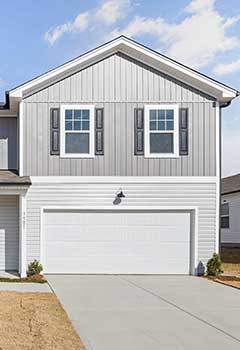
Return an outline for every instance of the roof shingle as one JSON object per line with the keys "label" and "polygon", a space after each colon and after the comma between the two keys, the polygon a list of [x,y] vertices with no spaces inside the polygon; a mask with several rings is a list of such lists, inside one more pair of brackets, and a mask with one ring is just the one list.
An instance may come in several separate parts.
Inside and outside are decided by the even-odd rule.
{"label": "roof shingle", "polygon": [[236,192],[240,192],[240,174],[237,174],[235,175],[223,178],[221,181],[221,194],[227,194]]}

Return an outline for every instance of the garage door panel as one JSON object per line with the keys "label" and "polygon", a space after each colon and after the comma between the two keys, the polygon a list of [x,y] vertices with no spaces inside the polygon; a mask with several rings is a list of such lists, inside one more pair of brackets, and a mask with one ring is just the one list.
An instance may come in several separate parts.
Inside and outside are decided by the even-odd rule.
{"label": "garage door panel", "polygon": [[83,226],[71,225],[71,224],[62,226],[58,224],[56,225],[45,225],[45,229],[48,233],[47,240],[50,242],[54,242],[58,241],[60,236],[61,241],[72,241],[74,242],[81,241],[112,241],[110,240],[119,241],[125,240],[130,241],[167,241],[165,242],[172,241],[188,242],[189,238],[188,230],[181,232],[180,230],[176,230],[176,226],[151,226],[151,229],[148,225],[138,226],[118,226],[114,224],[106,226],[102,225],[103,226],[93,225]]}
{"label": "garage door panel", "polygon": [[[48,273],[59,273],[59,271],[56,271],[56,264],[62,266],[61,273],[72,274],[86,273],[85,270],[89,274],[189,274],[189,269],[187,266],[184,270],[182,267],[183,264],[186,264],[186,260],[179,263],[179,260],[160,261],[158,264],[156,262],[154,265],[152,260],[142,259],[137,259],[136,264],[131,266],[128,265],[132,262],[128,259],[124,259],[124,261],[115,259],[110,262],[106,262],[103,258],[94,261],[90,261],[87,259],[81,258],[69,260],[69,259],[63,260],[59,258],[59,260],[49,261],[49,266]],[[80,265],[83,272],[79,272],[78,266]]]}
{"label": "garage door panel", "polygon": [[[159,228],[155,228],[149,231],[147,227],[136,228],[130,231],[126,229],[122,231],[121,228],[108,228],[101,230],[96,227],[93,232],[90,228],[80,229],[75,229],[70,226],[63,230],[58,229],[58,234],[48,234],[48,242],[55,242],[59,240],[59,236],[61,235],[61,242],[67,242],[71,241],[76,242],[92,241],[93,242],[98,240],[105,241],[110,241],[114,239],[114,241],[125,241],[123,240],[132,241],[144,241],[142,242],[155,241],[155,242],[162,241],[169,242],[173,241],[188,242],[188,238],[186,237],[182,238],[182,234],[173,230],[167,230],[167,229],[162,232],[159,231]],[[149,232],[146,238],[146,231]]]}
{"label": "garage door panel", "polygon": [[180,258],[183,256],[189,257],[188,256],[189,247],[183,242],[174,243],[170,245],[169,242],[163,242],[160,247],[155,245],[145,243],[137,242],[133,246],[129,246],[128,242],[123,242],[119,241],[116,245],[115,242],[95,242],[90,244],[86,242],[82,242],[77,244],[68,243],[68,242],[63,245],[61,242],[53,243],[48,245],[45,251],[47,256],[56,257],[60,256],[61,258],[66,257],[70,257],[85,256],[87,251],[87,257],[91,260],[91,257],[102,256],[106,259],[112,255],[116,259],[118,255],[122,258],[130,256],[133,262],[137,256],[142,256],[150,259],[154,257],[154,256],[158,259],[164,258],[165,259],[176,258]]}
{"label": "garage door panel", "polygon": [[[175,212],[174,214],[170,212],[163,213],[161,212],[145,212],[141,211],[137,212],[121,211],[120,213],[116,212],[104,212],[94,213],[94,223],[98,226],[104,225],[105,226],[112,226],[113,221],[117,225],[123,225],[134,226],[139,225],[156,226],[154,225],[163,226],[169,226],[170,223],[174,215],[174,219],[179,225],[184,225],[188,221],[189,213],[179,213]],[[46,225],[56,225],[57,222],[60,225],[88,225],[92,223],[93,216],[93,212],[88,212],[82,211],[80,216],[79,211],[75,211],[67,214],[67,222],[66,219],[66,212],[61,211],[57,212],[50,211],[45,213],[44,218]],[[109,220],[110,214],[111,216],[111,220]]]}
{"label": "garage door panel", "polygon": [[44,253],[45,259],[44,263],[45,273],[145,273],[180,273],[189,274],[190,246],[190,213],[136,212],[107,212],[89,213],[79,212],[47,212],[44,217]]}

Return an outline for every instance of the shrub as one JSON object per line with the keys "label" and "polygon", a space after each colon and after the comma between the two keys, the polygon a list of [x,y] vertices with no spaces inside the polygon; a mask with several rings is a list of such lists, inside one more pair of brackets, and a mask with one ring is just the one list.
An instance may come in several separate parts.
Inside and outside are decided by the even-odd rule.
{"label": "shrub", "polygon": [[212,276],[217,276],[223,273],[222,262],[219,254],[215,253],[214,253],[212,258],[208,260],[207,265],[207,275]]}
{"label": "shrub", "polygon": [[42,265],[38,262],[40,261],[35,260],[28,265],[27,276],[31,276],[36,275],[41,273],[43,269]]}

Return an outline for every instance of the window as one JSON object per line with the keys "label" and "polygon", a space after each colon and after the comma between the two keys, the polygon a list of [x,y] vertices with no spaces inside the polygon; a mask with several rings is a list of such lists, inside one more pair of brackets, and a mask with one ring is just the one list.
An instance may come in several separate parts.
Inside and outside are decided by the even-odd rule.
{"label": "window", "polygon": [[229,228],[229,203],[223,203],[221,206],[221,228]]}
{"label": "window", "polygon": [[90,105],[67,105],[61,106],[61,157],[80,157],[94,157],[94,106]]}
{"label": "window", "polygon": [[178,157],[179,155],[179,143],[178,136],[179,132],[178,119],[178,106],[174,104],[175,105],[145,105],[145,157],[165,158]]}

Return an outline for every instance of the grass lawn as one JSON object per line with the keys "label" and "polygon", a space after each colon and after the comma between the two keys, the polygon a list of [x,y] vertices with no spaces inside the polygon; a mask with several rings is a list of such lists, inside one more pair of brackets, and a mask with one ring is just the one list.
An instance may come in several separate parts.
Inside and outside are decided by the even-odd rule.
{"label": "grass lawn", "polygon": [[83,345],[72,325],[67,315],[55,295],[51,293],[32,293],[10,292],[2,291],[0,294],[0,349],[9,350],[79,350],[84,349]]}

